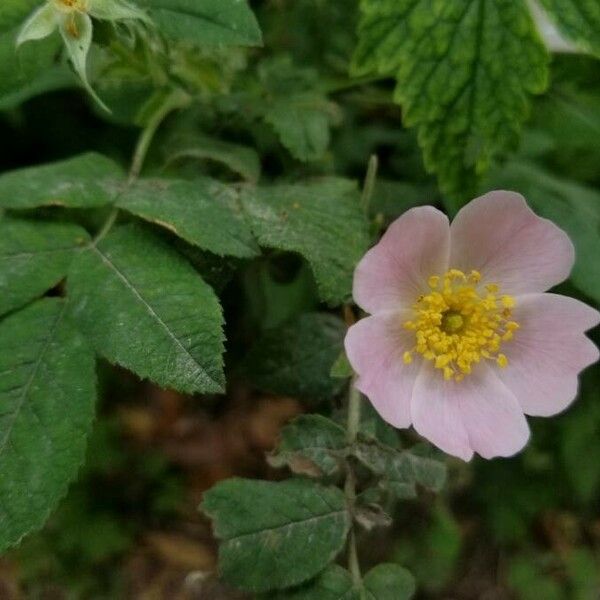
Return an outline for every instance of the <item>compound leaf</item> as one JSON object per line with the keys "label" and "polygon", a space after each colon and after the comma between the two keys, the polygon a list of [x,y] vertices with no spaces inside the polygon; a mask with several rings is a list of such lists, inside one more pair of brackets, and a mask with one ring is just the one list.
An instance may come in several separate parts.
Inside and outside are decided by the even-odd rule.
{"label": "compound leaf", "polygon": [[297,252],[307,259],[314,273],[322,299],[332,304],[340,303],[350,298],[353,269],[368,247],[367,223],[360,205],[360,199],[355,184],[347,179],[326,178],[312,182],[289,185],[277,185],[249,190],[242,194],[242,203],[249,218],[251,227],[260,244],[268,247]]}
{"label": "compound leaf", "polygon": [[118,205],[146,220],[164,227],[190,243],[220,256],[252,257],[259,253],[259,249],[239,207],[236,194],[231,189],[215,180],[205,178],[192,181],[163,179],[150,179],[140,180],[127,188],[119,198]]}
{"label": "compound leaf", "polygon": [[43,206],[56,206],[88,208],[102,206],[112,203],[122,187],[124,177],[121,168],[110,159],[100,154],[90,152],[64,160],[39,166],[28,167],[8,172],[0,176],[0,208],[17,209],[27,209]]}
{"label": "compound leaf", "polygon": [[48,297],[5,319],[0,325],[0,473],[0,551],[16,543],[27,533],[40,527],[65,493],[83,460],[86,442],[94,415],[95,389],[95,363],[93,353],[67,319],[64,300]]}
{"label": "compound leaf", "polygon": [[223,352],[222,313],[217,297],[196,271],[185,259],[156,236],[132,224],[115,229],[99,242],[77,256],[69,271],[68,290],[74,318],[100,354],[110,361],[121,365],[163,386],[186,392],[221,392],[224,385],[222,357]]}
{"label": "compound leaf", "polygon": [[202,509],[213,520],[215,534],[220,539],[219,562],[222,575],[232,585],[251,592],[262,592],[290,587],[311,579],[324,570],[344,546],[350,523],[350,518],[343,492],[336,488],[322,486],[312,481],[297,479],[280,482],[270,482],[235,478],[221,482],[205,494]]}
{"label": "compound leaf", "polygon": [[38,222],[9,218],[0,219],[0,315],[21,306],[40,295],[60,282],[67,272],[76,250],[89,239],[86,231],[75,225],[63,223]]}

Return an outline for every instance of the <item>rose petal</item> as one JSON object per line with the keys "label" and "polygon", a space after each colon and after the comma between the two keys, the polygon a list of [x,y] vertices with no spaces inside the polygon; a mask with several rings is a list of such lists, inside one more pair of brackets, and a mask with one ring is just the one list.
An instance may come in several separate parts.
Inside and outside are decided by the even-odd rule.
{"label": "rose petal", "polygon": [[401,324],[411,317],[406,310],[393,313],[383,313],[365,318],[349,328],[345,340],[346,353],[353,368],[359,376],[355,384],[360,391],[367,396],[381,417],[393,426],[401,428],[409,427],[411,423],[410,406],[413,385],[419,368],[417,363],[405,364],[403,360],[403,353],[414,345],[414,334],[404,329]]}
{"label": "rose petal", "polygon": [[577,377],[580,371],[597,360],[599,355],[597,347],[582,333],[600,322],[600,315],[596,310],[573,298],[548,293],[519,296],[512,316],[521,326],[512,340],[502,347],[509,360],[508,368],[499,371],[499,377],[515,395],[526,415],[549,416],[560,412],[570,405],[577,395],[578,383]]}
{"label": "rose petal", "polygon": [[544,291],[567,278],[574,263],[574,248],[567,234],[550,221],[539,217],[529,208],[521,195],[512,192],[494,191],[474,200],[459,211],[451,226],[451,267],[467,271],[474,269],[480,271],[485,282],[500,284],[502,293],[515,294]]}
{"label": "rose petal", "polygon": [[504,386],[488,365],[480,363],[470,375],[460,382],[443,380],[440,372],[432,367],[429,362],[422,367],[415,384],[411,406],[413,422],[416,431],[447,453],[469,460],[475,451],[485,458],[512,455],[523,448],[529,438],[529,429],[521,408],[513,394]]}
{"label": "rose petal", "polygon": [[448,267],[449,243],[449,229],[447,216],[433,207],[418,207],[407,211],[389,227],[379,243],[368,252],[359,263],[355,271],[353,292],[356,303],[366,311],[372,313],[412,306],[420,294],[427,289],[427,279],[432,275],[445,273]]}

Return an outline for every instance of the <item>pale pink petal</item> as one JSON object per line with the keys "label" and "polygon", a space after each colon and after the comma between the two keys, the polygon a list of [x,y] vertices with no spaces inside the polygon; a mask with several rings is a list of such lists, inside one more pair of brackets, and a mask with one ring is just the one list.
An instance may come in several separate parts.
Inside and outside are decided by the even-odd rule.
{"label": "pale pink petal", "polygon": [[451,226],[451,267],[467,271],[474,269],[480,271],[485,282],[500,284],[502,293],[515,294],[544,291],[568,278],[574,261],[574,248],[568,236],[551,221],[538,217],[527,205],[522,196],[514,192],[494,191],[475,199],[459,211]]}
{"label": "pale pink petal", "polygon": [[427,280],[432,275],[442,275],[448,269],[449,243],[449,228],[447,216],[433,207],[417,207],[407,211],[390,226],[378,244],[371,249],[362,259],[355,270],[353,294],[357,304],[370,313],[409,307],[413,305],[420,294],[427,289]]}
{"label": "pale pink petal", "polygon": [[516,396],[524,412],[529,415],[548,416],[561,412],[574,400],[577,394],[579,372],[597,360],[599,355],[596,346],[582,333],[598,324],[600,315],[596,310],[573,298],[548,293],[542,294],[532,294],[518,297],[513,317],[521,326],[512,340],[502,347],[509,360],[508,367],[499,371],[499,377]]}
{"label": "pale pink petal", "polygon": [[413,422],[416,431],[447,453],[469,460],[475,451],[485,458],[512,455],[523,448],[529,438],[529,429],[521,408],[513,394],[503,385],[487,364],[479,364],[470,375],[460,382],[444,381],[439,370],[426,363],[422,367],[415,384],[411,406]]}
{"label": "pale pink petal", "polygon": [[410,406],[413,385],[418,371],[418,364],[404,364],[403,353],[414,345],[414,333],[404,329],[401,324],[410,318],[411,313],[403,311],[392,313],[381,313],[361,320],[349,328],[345,340],[346,353],[354,370],[358,375],[355,385],[362,393],[366,395],[383,419],[396,427],[402,428],[409,427],[411,423]]}

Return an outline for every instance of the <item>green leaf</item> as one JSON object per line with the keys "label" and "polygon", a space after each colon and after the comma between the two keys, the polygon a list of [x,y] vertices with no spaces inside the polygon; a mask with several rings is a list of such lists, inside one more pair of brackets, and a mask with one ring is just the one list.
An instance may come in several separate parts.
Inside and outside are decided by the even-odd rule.
{"label": "green leaf", "polygon": [[417,484],[436,492],[442,488],[446,479],[446,467],[443,463],[428,456],[418,448],[401,451],[367,438],[355,444],[353,451],[354,455],[358,460],[375,474],[381,477],[380,485],[390,490],[398,499],[415,498],[417,494]]}
{"label": "green leaf", "polygon": [[438,175],[440,189],[459,205],[474,194],[478,177],[487,170],[494,158],[516,144],[523,120],[527,116],[529,94],[542,92],[547,85],[548,55],[538,35],[524,0],[458,0],[451,2],[439,0],[362,0],[359,42],[354,58],[353,72],[356,76],[377,73],[396,76],[395,100],[402,105],[405,125],[416,128],[427,168]]}
{"label": "green leaf", "polygon": [[0,6],[0,33],[3,33],[16,27],[22,23],[31,12],[41,4],[40,0],[4,0]]}
{"label": "green leaf", "polygon": [[26,533],[41,526],[64,494],[83,460],[86,441],[93,420],[95,396],[95,363],[93,353],[67,320],[63,299],[52,298],[42,300],[7,318],[0,325],[0,493],[0,551],[18,542]]}
{"label": "green leaf", "polygon": [[205,494],[201,509],[213,520],[215,534],[221,541],[219,551],[219,564],[221,573],[226,580],[237,587],[252,592],[262,592],[294,586],[312,578],[324,570],[344,546],[351,522],[344,495],[338,488],[326,487],[307,480],[295,479],[277,483],[235,478],[218,484]]}
{"label": "green leaf", "polygon": [[347,379],[353,376],[354,372],[344,350],[343,349],[333,364],[330,371],[330,376],[334,378]]}
{"label": "green leaf", "polygon": [[359,591],[354,587],[350,573],[341,567],[336,565],[332,565],[323,572],[319,577],[300,587],[269,595],[264,598],[266,600],[361,600]]}
{"label": "green leaf", "polygon": [[66,274],[74,255],[74,251],[89,239],[86,231],[74,224],[35,222],[8,218],[0,219],[0,315],[21,306],[58,284]]}
{"label": "green leaf", "polygon": [[73,315],[81,329],[98,351],[111,362],[119,364],[163,386],[186,392],[221,392],[224,386],[222,359],[223,350],[222,313],[217,297],[188,262],[156,236],[136,226],[118,227],[98,243],[76,257],[69,272],[68,289]]}
{"label": "green leaf", "polygon": [[547,11],[550,18],[564,35],[586,51],[600,57],[600,5],[597,0],[540,0],[542,5]]}
{"label": "green leaf", "polygon": [[222,46],[230,45],[257,46],[262,44],[261,32],[255,17],[246,0],[137,0],[137,4],[148,9],[149,14],[162,33],[177,40],[185,40],[201,46],[213,45]]}
{"label": "green leaf", "polygon": [[531,162],[522,160],[506,164],[492,176],[492,183],[495,189],[500,188],[517,190],[523,194],[534,211],[540,215],[551,220],[567,232],[575,247],[576,259],[571,275],[571,280],[578,288],[591,297],[600,302],[600,263],[597,259],[599,247],[600,217],[600,194],[594,189],[583,186],[574,181],[558,178]]}
{"label": "green leaf", "polygon": [[340,467],[347,444],[345,430],[334,422],[320,415],[312,414],[297,417],[282,429],[280,441],[276,449],[269,457],[269,463],[275,467],[288,466],[295,473],[316,477],[337,475],[340,471]]}
{"label": "green leaf", "polygon": [[360,205],[360,198],[354,183],[344,179],[327,178],[313,182],[291,185],[277,185],[249,190],[242,194],[242,202],[250,220],[251,227],[260,244],[269,247],[297,252],[307,259],[314,273],[322,299],[331,304],[338,304],[350,298],[353,272],[356,264],[365,252],[369,243],[366,220]]}
{"label": "green leaf", "polygon": [[289,56],[281,55],[263,61],[260,65],[258,73],[262,86],[265,91],[265,98],[261,107],[264,120],[272,126],[282,143],[296,159],[303,161],[314,161],[322,158],[330,142],[330,126],[337,116],[337,106],[329,100],[324,92],[319,89],[322,85],[319,79],[319,74],[316,69],[295,65]]}
{"label": "green leaf", "polygon": [[261,389],[272,393],[300,398],[313,402],[329,399],[341,390],[344,382],[330,377],[330,370],[341,350],[346,329],[342,320],[332,315],[323,313],[307,313],[275,329],[269,330],[252,346],[243,362],[242,369],[254,385]]}
{"label": "green leaf", "polygon": [[234,191],[214,180],[205,178],[192,181],[161,179],[150,179],[140,180],[127,188],[118,200],[118,206],[151,222],[164,227],[188,242],[214,254],[241,257],[253,257],[259,253],[259,249],[241,211]]}
{"label": "green leaf", "polygon": [[202,135],[196,135],[189,139],[181,139],[175,138],[172,142],[175,148],[168,158],[169,163],[186,159],[205,160],[210,160],[224,164],[232,171],[251,183],[256,183],[260,176],[261,165],[259,156],[253,148]]}
{"label": "green leaf", "polygon": [[86,153],[68,159],[39,166],[28,167],[8,172],[0,176],[0,208],[19,209],[27,209],[43,206],[53,206],[89,208],[107,205],[114,201],[124,182],[124,176],[120,167],[105,156],[95,153]]}
{"label": "green leaf", "polygon": [[406,569],[394,564],[389,563],[387,564],[380,564],[367,573],[363,580],[366,600],[409,600],[414,596],[416,589],[416,584],[414,578]]}

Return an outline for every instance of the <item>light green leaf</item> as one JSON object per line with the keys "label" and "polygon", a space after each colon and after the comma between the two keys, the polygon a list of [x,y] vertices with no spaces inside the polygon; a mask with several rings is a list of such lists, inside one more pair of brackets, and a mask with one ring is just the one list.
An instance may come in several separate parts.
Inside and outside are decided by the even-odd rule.
{"label": "light green leaf", "polygon": [[318,577],[312,581],[300,587],[265,596],[265,600],[361,600],[359,591],[354,587],[350,573],[341,567],[333,564]]}
{"label": "light green leaf", "polygon": [[168,37],[190,41],[201,46],[214,45],[225,45],[256,46],[262,43],[261,32],[255,17],[246,0],[138,0],[137,4],[148,9],[149,15],[161,31]]}
{"label": "light green leaf", "polygon": [[329,399],[339,392],[344,382],[330,376],[331,367],[342,349],[346,327],[342,320],[332,315],[323,313],[307,313],[275,329],[269,330],[253,345],[244,360],[242,369],[251,382],[260,389],[277,394],[288,395],[314,402]]}
{"label": "light green leaf", "polygon": [[366,574],[364,578],[365,600],[409,600],[414,596],[416,589],[416,584],[413,576],[405,569],[397,565],[389,563],[378,565]]}
{"label": "light green leaf", "polygon": [[115,229],[96,245],[78,255],[72,265],[68,279],[68,291],[73,315],[81,329],[100,354],[109,360],[132,370],[141,377],[146,377],[162,386],[186,392],[220,392],[224,388],[222,314],[217,297],[188,262],[156,236],[132,225]]}
{"label": "light green leaf", "polygon": [[0,176],[0,208],[19,209],[27,209],[43,206],[55,206],[88,208],[102,206],[112,203],[124,185],[124,176],[120,167],[105,156],[95,153],[85,153],[68,159],[39,166],[28,167],[8,172]]}
{"label": "light green leaf", "polygon": [[417,494],[416,486],[419,484],[433,491],[439,491],[444,485],[446,478],[446,469],[444,463],[428,456],[417,449],[405,450],[397,450],[369,438],[357,442],[353,449],[353,454],[358,460],[375,474],[382,478],[380,483],[384,488],[389,489],[398,499],[415,498]]}
{"label": "light green leaf", "polygon": [[564,35],[586,51],[600,57],[600,3],[596,0],[540,0],[542,5],[547,11],[550,18]]}
{"label": "light green leaf", "polygon": [[558,178],[531,162],[521,160],[506,164],[492,176],[492,183],[495,188],[513,189],[522,193],[536,213],[551,220],[568,233],[576,249],[576,260],[571,275],[572,282],[585,293],[600,302],[600,263],[597,259],[600,248],[600,193],[591,188],[583,186],[574,181]]}
{"label": "light green leaf", "polygon": [[249,190],[242,194],[242,202],[250,220],[251,227],[262,246],[297,252],[307,259],[314,273],[322,299],[331,304],[338,304],[350,298],[353,270],[368,247],[367,223],[360,205],[360,197],[354,183],[348,180],[333,178],[292,185],[277,185]]}
{"label": "light green leaf", "polygon": [[168,162],[170,163],[187,159],[202,160],[212,160],[223,164],[249,182],[256,183],[260,176],[261,165],[259,157],[256,151],[249,147],[224,141],[217,138],[197,135],[190,139],[174,139],[175,151],[169,155]]}
{"label": "light green leaf", "polygon": [[441,190],[459,204],[473,196],[478,177],[486,171],[495,157],[511,148],[517,142],[521,125],[527,114],[529,94],[542,92],[547,85],[548,54],[538,35],[527,6],[522,0],[361,0],[362,15],[359,30],[359,43],[354,58],[353,74],[363,75],[375,73],[395,75],[397,82],[394,99],[403,106],[405,126],[418,127],[418,136],[427,168],[437,174]]}
{"label": "light green leaf", "polygon": [[325,487],[307,480],[295,479],[277,483],[235,478],[218,484],[205,494],[201,509],[214,521],[214,533],[220,541],[219,556],[220,571],[225,580],[241,589],[253,592],[262,592],[294,586],[314,577],[327,567],[344,546],[351,522],[343,492],[337,488]]}
{"label": "light green leaf", "polygon": [[269,457],[269,463],[275,467],[288,466],[293,472],[315,477],[330,476],[339,473],[341,464],[347,444],[345,430],[334,422],[318,414],[300,415],[282,429],[280,441],[276,449]]}
{"label": "light green leaf", "polygon": [[7,318],[0,325],[0,474],[0,551],[18,542],[27,533],[40,527],[65,493],[83,460],[86,442],[94,414],[95,390],[95,363],[93,353],[66,318],[64,300],[53,298],[42,300]]}
{"label": "light green leaf", "polygon": [[330,370],[330,376],[334,378],[347,379],[353,376],[354,372],[345,352],[342,350],[333,364]]}
{"label": "light green leaf", "polygon": [[164,227],[190,243],[220,256],[253,257],[259,253],[259,249],[247,223],[238,202],[237,195],[232,189],[212,179],[204,178],[192,181],[161,179],[150,179],[140,180],[126,189],[119,199],[118,206],[151,222]]}
{"label": "light green leaf", "polygon": [[76,249],[90,239],[85,230],[77,226],[64,223],[35,222],[8,218],[0,219],[0,315],[21,306],[40,295],[57,284],[66,275]]}

